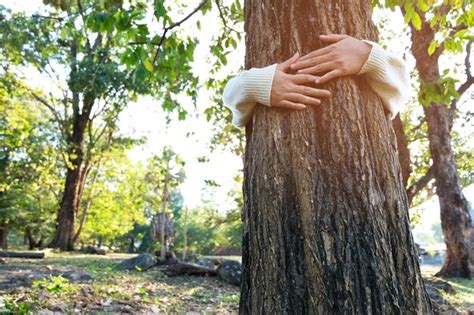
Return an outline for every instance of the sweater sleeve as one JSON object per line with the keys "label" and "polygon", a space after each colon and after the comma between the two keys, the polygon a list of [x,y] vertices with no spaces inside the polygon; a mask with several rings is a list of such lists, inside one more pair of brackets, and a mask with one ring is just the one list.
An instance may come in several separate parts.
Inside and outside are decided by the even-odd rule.
{"label": "sweater sleeve", "polygon": [[272,87],[273,79],[277,64],[275,64],[270,66],[262,68],[254,68],[244,71],[237,76],[231,79],[227,84],[224,90],[223,97],[224,104],[231,109],[233,116],[233,124],[239,127],[244,127],[252,117],[254,108],[258,102],[266,106],[270,106],[271,89]]}
{"label": "sweater sleeve", "polygon": [[369,85],[380,97],[385,107],[390,112],[390,118],[393,119],[404,105],[409,94],[410,86],[410,81],[408,72],[404,61],[396,56],[384,50],[381,46],[374,42],[363,40],[373,47],[368,59],[358,74],[365,74]]}
{"label": "sweater sleeve", "polygon": [[[395,117],[405,102],[410,89],[408,73],[404,61],[396,56],[385,51],[381,46],[374,42],[363,40],[367,43],[372,46],[370,54],[358,75],[365,74],[368,84],[380,97],[386,109],[389,111],[391,120]],[[254,108],[258,102],[266,106],[270,106],[271,90],[277,63],[270,66],[262,68],[254,68],[244,71],[229,81],[224,89],[223,98],[224,104],[231,109],[233,116],[233,124],[239,127],[244,127],[252,117]]]}

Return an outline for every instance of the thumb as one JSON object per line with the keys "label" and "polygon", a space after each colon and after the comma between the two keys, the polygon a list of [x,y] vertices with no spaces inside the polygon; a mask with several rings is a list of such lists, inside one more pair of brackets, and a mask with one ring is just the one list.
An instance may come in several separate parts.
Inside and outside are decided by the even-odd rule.
{"label": "thumb", "polygon": [[291,64],[292,64],[297,61],[299,57],[299,53],[297,52],[290,58],[280,64],[279,65],[280,70],[285,72],[290,69]]}
{"label": "thumb", "polygon": [[349,37],[348,35],[342,34],[329,34],[325,35],[320,35],[320,39],[322,42],[329,43],[335,43],[339,41]]}

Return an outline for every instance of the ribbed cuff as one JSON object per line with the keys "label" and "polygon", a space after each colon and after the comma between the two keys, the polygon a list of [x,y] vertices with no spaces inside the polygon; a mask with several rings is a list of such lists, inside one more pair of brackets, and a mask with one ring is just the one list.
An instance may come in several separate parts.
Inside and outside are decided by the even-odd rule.
{"label": "ribbed cuff", "polygon": [[370,54],[366,62],[358,74],[370,73],[373,75],[378,76],[383,75],[379,72],[386,68],[385,66],[388,62],[387,55],[381,46],[374,42],[366,40],[362,40],[366,43],[372,46]]}
{"label": "ribbed cuff", "polygon": [[273,65],[262,68],[253,68],[249,70],[246,74],[246,78],[245,83],[243,87],[244,89],[243,93],[250,99],[258,103],[260,103],[266,106],[270,106],[271,91],[273,79],[277,64],[273,64]]}

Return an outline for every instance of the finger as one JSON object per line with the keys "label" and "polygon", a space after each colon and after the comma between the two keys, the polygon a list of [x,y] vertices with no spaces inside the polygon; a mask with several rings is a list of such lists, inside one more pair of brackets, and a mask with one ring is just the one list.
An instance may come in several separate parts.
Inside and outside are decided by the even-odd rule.
{"label": "finger", "polygon": [[291,64],[292,64],[297,61],[299,57],[299,53],[297,52],[290,58],[280,64],[281,68],[282,71],[286,71],[289,70]]}
{"label": "finger", "polygon": [[297,74],[293,75],[289,75],[290,80],[294,83],[296,84],[300,84],[313,83],[318,79],[321,77],[317,76],[316,76],[308,74]]}
{"label": "finger", "polygon": [[326,98],[331,96],[331,92],[329,90],[321,89],[305,86],[297,86],[297,87],[293,89],[293,91],[299,94],[301,94],[312,97],[319,98],[325,97]]}
{"label": "finger", "polygon": [[316,57],[328,54],[329,53],[333,50],[333,46],[331,45],[324,47],[309,53],[305,55],[298,59],[298,61],[300,61]]}
{"label": "finger", "polygon": [[333,61],[329,62],[328,62],[311,67],[299,70],[298,71],[297,73],[300,74],[315,74],[324,72],[331,71],[337,68],[337,63]]}
{"label": "finger", "polygon": [[326,54],[324,55],[306,59],[304,60],[299,60],[291,65],[291,69],[294,70],[298,70],[314,66],[320,64],[330,61],[333,57],[331,54]]}
{"label": "finger", "polygon": [[290,93],[285,96],[287,100],[288,100],[295,103],[308,105],[313,106],[317,106],[321,104],[321,102],[319,99],[312,97],[307,96],[302,94],[296,93]]}
{"label": "finger", "polygon": [[348,38],[350,36],[343,34],[328,34],[324,35],[320,35],[320,39],[322,42],[329,43],[335,43],[341,40]]}
{"label": "finger", "polygon": [[340,69],[336,69],[336,70],[331,71],[322,76],[321,78],[316,80],[315,83],[320,84],[322,84],[340,77],[344,74],[343,73]]}
{"label": "finger", "polygon": [[276,107],[280,108],[284,108],[292,110],[301,110],[299,111],[306,109],[306,106],[303,104],[292,102],[288,100],[283,100],[279,102]]}

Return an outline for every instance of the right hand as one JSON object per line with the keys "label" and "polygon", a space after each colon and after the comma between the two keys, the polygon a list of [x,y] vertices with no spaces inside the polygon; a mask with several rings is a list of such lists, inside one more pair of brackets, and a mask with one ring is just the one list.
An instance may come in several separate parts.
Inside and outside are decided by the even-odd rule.
{"label": "right hand", "polygon": [[330,91],[307,86],[304,84],[313,84],[320,77],[308,74],[289,74],[290,66],[298,60],[299,56],[297,52],[294,56],[282,63],[277,65],[272,84],[270,103],[272,107],[283,108],[297,110],[304,110],[307,105],[313,106],[317,106],[321,103],[320,98],[324,97],[328,97],[331,95]]}

